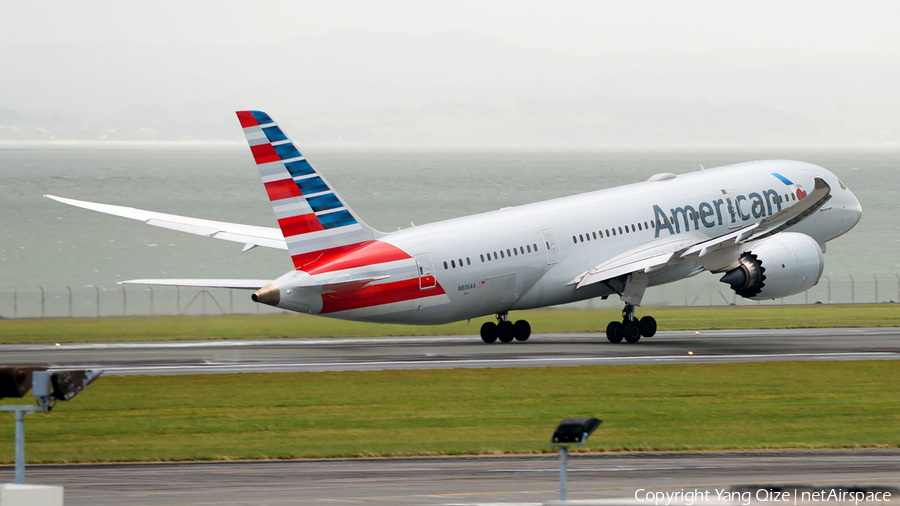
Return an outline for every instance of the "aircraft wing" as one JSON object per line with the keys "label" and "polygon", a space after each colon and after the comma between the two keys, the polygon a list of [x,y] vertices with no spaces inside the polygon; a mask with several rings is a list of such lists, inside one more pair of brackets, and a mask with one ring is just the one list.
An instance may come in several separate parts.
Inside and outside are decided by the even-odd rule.
{"label": "aircraft wing", "polygon": [[814,182],[814,189],[796,204],[745,227],[709,240],[699,240],[686,234],[680,239],[671,239],[642,246],[606,261],[588,270],[572,280],[568,284],[577,284],[576,288],[609,280],[617,277],[635,272],[649,273],[686,259],[693,261],[713,272],[718,272],[734,262],[739,254],[738,247],[748,242],[764,239],[787,229],[813,214],[832,198],[830,186],[821,178],[815,177]]}
{"label": "aircraft wing", "polygon": [[65,198],[52,195],[43,196],[65,204],[113,215],[142,221],[151,225],[187,233],[236,242],[245,244],[244,251],[260,246],[285,250],[287,247],[280,229],[224,222],[194,218],[137,209],[129,207],[97,203]]}
{"label": "aircraft wing", "polygon": [[764,239],[785,230],[803,220],[817,211],[832,198],[830,186],[823,179],[816,177],[814,181],[815,185],[813,190],[808,195],[795,205],[788,207],[753,224],[728,234],[695,245],[680,254],[684,258],[692,256],[699,259],[719,249],[735,244]]}

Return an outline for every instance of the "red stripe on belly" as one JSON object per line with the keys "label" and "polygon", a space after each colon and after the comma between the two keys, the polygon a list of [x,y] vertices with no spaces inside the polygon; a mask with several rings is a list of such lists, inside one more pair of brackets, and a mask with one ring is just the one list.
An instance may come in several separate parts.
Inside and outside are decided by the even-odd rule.
{"label": "red stripe on belly", "polygon": [[[351,249],[337,248],[309,254],[312,257],[307,262],[315,260],[312,264],[307,265],[301,264],[298,268],[312,275],[370,265],[412,258],[408,254],[395,246],[381,241],[368,241],[356,245]],[[297,255],[294,260],[297,266]],[[316,259],[321,253],[321,258]]]}
{"label": "red stripe on belly", "polygon": [[292,256],[292,260],[296,270],[304,270],[311,269],[320,263],[328,260],[354,249],[358,248],[360,244],[351,244],[328,249],[320,250],[297,254]]}
{"label": "red stripe on belly", "polygon": [[420,290],[418,277],[411,279],[389,283],[374,285],[356,291],[322,294],[323,306],[320,314],[324,314],[363,308],[443,294],[445,293],[439,283],[434,289]]}

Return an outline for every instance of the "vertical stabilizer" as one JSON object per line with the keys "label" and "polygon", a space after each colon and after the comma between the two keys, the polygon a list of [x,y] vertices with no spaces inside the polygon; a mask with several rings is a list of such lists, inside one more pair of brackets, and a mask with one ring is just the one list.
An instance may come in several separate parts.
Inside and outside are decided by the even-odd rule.
{"label": "vertical stabilizer", "polygon": [[300,269],[318,260],[348,251],[374,239],[378,233],[363,223],[297,149],[292,142],[266,113],[258,111],[237,111],[237,115],[241,123],[296,269]]}

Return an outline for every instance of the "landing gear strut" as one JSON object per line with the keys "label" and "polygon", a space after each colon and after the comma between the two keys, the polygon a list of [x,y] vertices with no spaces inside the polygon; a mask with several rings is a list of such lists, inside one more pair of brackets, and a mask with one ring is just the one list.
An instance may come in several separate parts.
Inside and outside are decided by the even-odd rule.
{"label": "landing gear strut", "polygon": [[480,332],[482,340],[486,343],[493,343],[498,340],[503,343],[509,343],[514,340],[521,341],[525,341],[530,337],[531,329],[530,324],[524,320],[520,320],[513,323],[508,320],[508,314],[505,312],[497,314],[497,323],[489,322],[485,322],[482,326]]}
{"label": "landing gear strut", "polygon": [[609,323],[606,331],[608,340],[613,343],[618,343],[624,340],[629,343],[635,343],[639,341],[641,337],[651,337],[656,334],[657,324],[654,318],[650,316],[646,316],[638,320],[634,315],[635,306],[630,303],[626,303],[623,313],[623,318],[622,322],[614,321]]}

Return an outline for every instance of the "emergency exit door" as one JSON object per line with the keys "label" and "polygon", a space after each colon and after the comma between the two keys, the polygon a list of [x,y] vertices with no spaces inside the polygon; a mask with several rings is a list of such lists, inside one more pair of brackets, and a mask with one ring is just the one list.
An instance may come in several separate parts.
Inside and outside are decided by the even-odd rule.
{"label": "emergency exit door", "polygon": [[436,287],[436,280],[434,275],[433,264],[430,254],[424,253],[426,254],[419,254],[415,256],[418,272],[420,290],[432,289]]}

